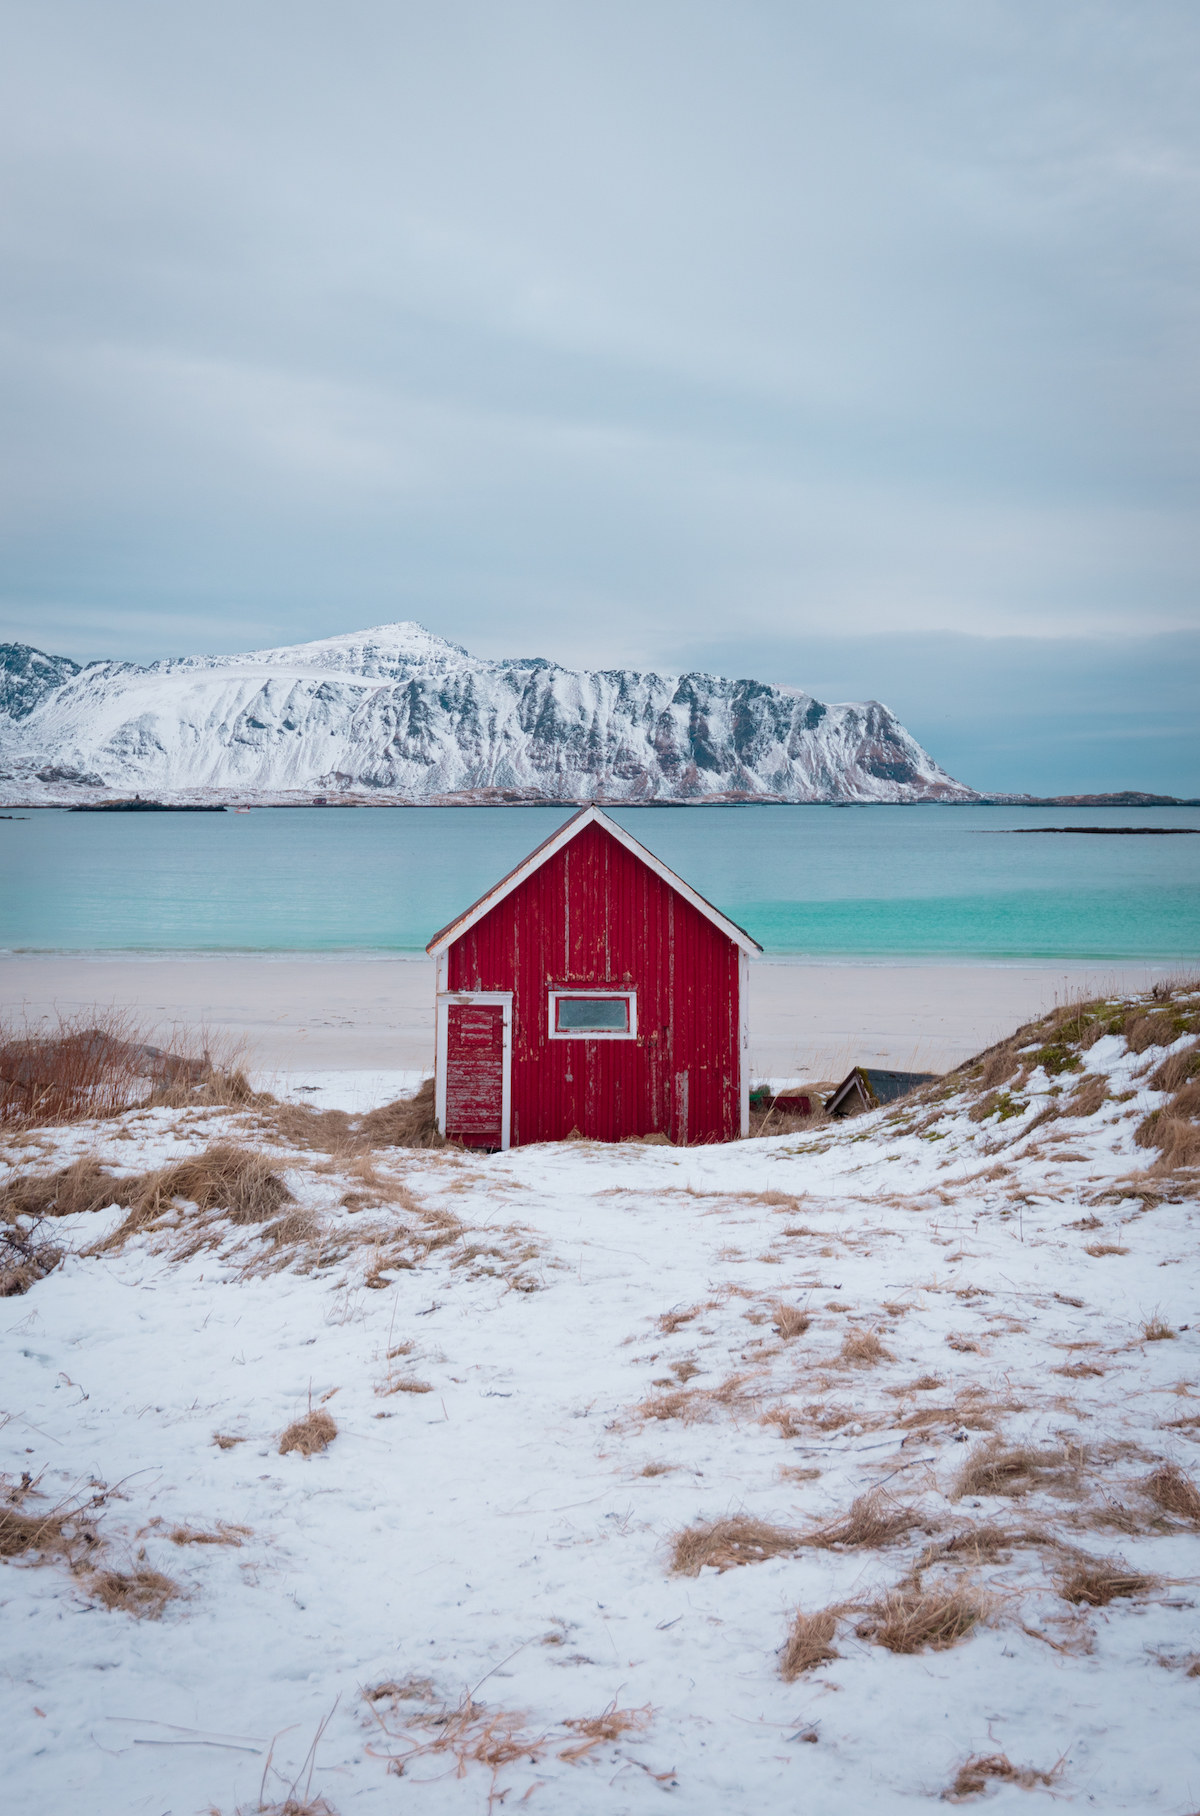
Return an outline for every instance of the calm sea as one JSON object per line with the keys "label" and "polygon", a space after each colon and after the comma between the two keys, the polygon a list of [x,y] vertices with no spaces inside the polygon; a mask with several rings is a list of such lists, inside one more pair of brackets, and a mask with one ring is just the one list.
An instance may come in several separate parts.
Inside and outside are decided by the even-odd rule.
{"label": "calm sea", "polygon": [[[1061,824],[1200,827],[1200,809],[1128,810],[929,807],[617,809],[612,816],[773,953],[824,956],[972,956],[1006,958],[1195,958],[1200,955],[1200,838],[1025,836],[1015,828]],[[251,813],[107,815],[38,811],[0,823],[0,947],[9,951],[282,952],[419,952],[431,936],[568,817],[566,809],[262,809]]]}

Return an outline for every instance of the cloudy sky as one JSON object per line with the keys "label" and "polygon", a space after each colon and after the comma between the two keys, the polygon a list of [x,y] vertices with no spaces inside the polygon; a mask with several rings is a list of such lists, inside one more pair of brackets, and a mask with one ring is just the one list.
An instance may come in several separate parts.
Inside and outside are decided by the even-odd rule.
{"label": "cloudy sky", "polygon": [[1198,270],[1200,263],[1200,8],[1188,0],[466,0],[205,0],[4,0],[0,92],[0,635],[84,659],[254,648],[412,617],[483,655],[539,654],[574,665],[709,669],[801,685],[826,698],[883,698],[950,770],[979,787],[1199,789]]}

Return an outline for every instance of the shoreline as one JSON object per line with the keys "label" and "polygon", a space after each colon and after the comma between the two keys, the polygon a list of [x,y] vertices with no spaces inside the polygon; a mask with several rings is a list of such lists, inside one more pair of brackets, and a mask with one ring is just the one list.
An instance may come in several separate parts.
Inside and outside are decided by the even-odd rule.
{"label": "shoreline", "polygon": [[[965,952],[908,954],[765,952],[750,958],[753,966],[894,969],[976,967],[987,969],[1064,970],[1089,972],[1200,970],[1200,953],[1130,954],[1000,954]],[[58,948],[0,947],[0,968],[8,963],[155,964],[249,963],[354,964],[429,963],[425,950],[414,948],[208,948]],[[3,993],[3,973],[0,969],[0,998]]]}
{"label": "shoreline", "polygon": [[926,794],[906,799],[798,799],[766,794],[624,799],[597,795],[574,797],[525,796],[497,799],[493,790],[466,791],[431,797],[405,797],[386,794],[317,798],[312,789],[262,791],[209,788],[164,791],[157,797],[117,794],[105,789],[71,785],[71,794],[53,795],[47,788],[38,799],[0,800],[0,812],[44,811],[254,811],[310,809],[333,810],[384,808],[402,810],[455,807],[483,807],[499,809],[542,808],[576,811],[591,805],[610,810],[766,807],[804,808],[923,807],[978,807],[1131,810],[1200,806],[1200,797],[1153,796],[1139,791],[1043,797],[1000,790]]}
{"label": "shoreline", "polygon": [[[157,1044],[169,1045],[172,1030],[242,1051],[254,1075],[294,1089],[311,1073],[384,1077],[432,1070],[434,1034],[433,963],[422,954],[52,954],[0,954],[0,1008],[7,1023],[30,1028],[109,1007],[131,1012]],[[810,959],[773,954],[751,962],[749,1066],[754,1080],[796,1081],[844,1076],[854,1064],[945,1073],[1067,997],[1135,993],[1189,969],[1187,960],[1136,961]]]}

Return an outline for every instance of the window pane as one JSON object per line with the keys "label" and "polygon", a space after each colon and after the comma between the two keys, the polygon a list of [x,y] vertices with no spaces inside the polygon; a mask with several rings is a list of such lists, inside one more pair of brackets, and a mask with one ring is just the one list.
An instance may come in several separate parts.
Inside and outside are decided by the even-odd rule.
{"label": "window pane", "polygon": [[627,1031],[629,1026],[628,1003],[625,998],[557,998],[557,1031]]}

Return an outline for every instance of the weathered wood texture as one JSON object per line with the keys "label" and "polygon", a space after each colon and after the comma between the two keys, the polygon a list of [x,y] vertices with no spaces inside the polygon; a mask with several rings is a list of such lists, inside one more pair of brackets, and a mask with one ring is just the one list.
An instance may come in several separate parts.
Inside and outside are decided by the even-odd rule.
{"label": "weathered wood texture", "polygon": [[503,1011],[500,1006],[486,1004],[450,1005],[448,1009],[447,1038],[447,1133],[469,1146],[498,1147],[501,1141],[503,1086]]}

